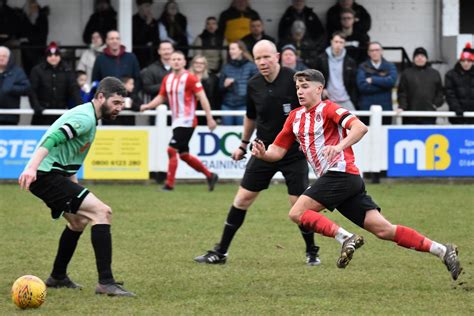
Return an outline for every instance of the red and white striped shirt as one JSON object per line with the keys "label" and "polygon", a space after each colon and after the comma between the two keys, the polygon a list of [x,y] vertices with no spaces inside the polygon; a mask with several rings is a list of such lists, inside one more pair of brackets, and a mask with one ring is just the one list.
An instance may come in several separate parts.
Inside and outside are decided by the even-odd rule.
{"label": "red and white striped shirt", "polygon": [[164,77],[159,94],[162,96],[167,98],[172,115],[172,127],[195,127],[197,124],[197,119],[195,113],[197,102],[195,95],[203,90],[202,84],[197,77],[187,71],[185,71],[178,75],[170,73]]}
{"label": "red and white striped shirt", "polygon": [[323,155],[323,149],[327,146],[334,146],[340,143],[347,135],[347,129],[356,117],[347,110],[330,101],[319,102],[319,104],[308,111],[303,107],[298,108],[290,112],[282,130],[276,138],[273,144],[282,148],[289,149],[295,140],[299,142],[302,150],[317,176],[319,177],[329,170],[354,174],[359,174],[359,171],[355,164],[354,154],[352,148],[348,147],[330,161],[327,161]]}

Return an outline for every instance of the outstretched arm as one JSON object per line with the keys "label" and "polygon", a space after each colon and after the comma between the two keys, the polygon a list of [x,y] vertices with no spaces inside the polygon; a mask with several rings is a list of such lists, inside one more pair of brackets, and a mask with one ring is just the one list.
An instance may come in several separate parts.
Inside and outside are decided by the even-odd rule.
{"label": "outstretched arm", "polygon": [[140,111],[142,112],[146,110],[148,110],[155,109],[158,105],[162,104],[165,100],[165,98],[159,94],[155,97],[155,98],[148,103],[140,106]]}
{"label": "outstretched arm", "polygon": [[265,150],[265,146],[262,141],[261,141],[257,139],[252,143],[252,155],[262,160],[270,162],[274,162],[280,160],[284,157],[287,152],[287,149],[278,146],[274,144],[270,145],[267,150]]}
{"label": "outstretched arm", "polygon": [[19,178],[18,182],[21,189],[29,190],[30,184],[36,180],[37,172],[38,167],[47,155],[48,155],[49,151],[44,147],[39,147],[35,152],[32,157],[27,168],[23,171]]}

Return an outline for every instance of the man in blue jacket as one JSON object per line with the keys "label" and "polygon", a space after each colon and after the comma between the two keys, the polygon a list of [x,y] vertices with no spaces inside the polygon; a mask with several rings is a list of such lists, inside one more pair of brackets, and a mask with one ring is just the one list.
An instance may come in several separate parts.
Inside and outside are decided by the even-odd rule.
{"label": "man in blue jacket", "polygon": [[141,91],[141,86],[140,69],[138,61],[134,54],[125,51],[125,46],[122,45],[119,32],[115,30],[107,32],[106,43],[106,47],[101,55],[98,56],[95,61],[92,74],[92,81],[99,81],[108,76],[115,77],[119,79],[125,77],[133,77],[135,84],[135,91]]}
{"label": "man in blue jacket", "polygon": [[[357,84],[359,91],[359,110],[369,110],[371,105],[381,105],[384,111],[392,111],[392,90],[396,83],[397,77],[397,73],[395,65],[389,62],[383,58],[383,50],[382,45],[378,42],[370,42],[368,46],[368,52],[369,58],[359,66],[357,74]],[[391,124],[391,117],[383,117],[383,124]],[[361,119],[364,123],[368,124],[368,118],[366,117]]]}
{"label": "man in blue jacket", "polygon": [[[24,71],[19,67],[14,64],[12,59],[10,58],[11,54],[10,50],[4,46],[0,46],[0,108],[13,109],[19,109],[20,105],[20,96],[28,94],[31,88],[30,83]],[[0,125],[17,125],[19,120],[19,115],[0,115]]]}

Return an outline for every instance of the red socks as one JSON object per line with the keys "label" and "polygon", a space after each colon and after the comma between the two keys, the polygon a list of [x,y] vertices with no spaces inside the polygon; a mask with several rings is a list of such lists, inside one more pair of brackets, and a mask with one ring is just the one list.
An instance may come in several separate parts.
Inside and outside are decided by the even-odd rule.
{"label": "red socks", "polygon": [[174,148],[170,147],[169,146],[167,151],[169,157],[168,170],[166,184],[167,185],[172,188],[174,187],[175,181],[175,177],[178,164],[177,153],[177,152]]}
{"label": "red socks", "polygon": [[183,153],[185,154],[180,154],[180,158],[184,161],[190,166],[197,171],[203,173],[207,178],[211,178],[211,173],[202,163],[197,157],[193,156],[188,153]]}
{"label": "red socks", "polygon": [[340,227],[329,219],[317,212],[308,210],[303,213],[303,214],[300,220],[301,225],[305,228],[328,237],[335,237],[336,233],[339,228]]}
{"label": "red socks", "polygon": [[413,249],[424,252],[429,252],[431,247],[432,241],[411,228],[399,225],[397,225],[396,230],[395,236],[393,241],[397,243],[400,246],[407,248]]}

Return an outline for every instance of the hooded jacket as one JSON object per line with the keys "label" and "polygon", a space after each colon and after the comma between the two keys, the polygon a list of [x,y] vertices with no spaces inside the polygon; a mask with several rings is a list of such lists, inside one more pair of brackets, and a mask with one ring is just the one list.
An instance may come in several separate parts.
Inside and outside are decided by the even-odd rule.
{"label": "hooded jacket", "polygon": [[[357,68],[356,62],[352,58],[348,56],[347,51],[343,58],[342,73],[344,86],[349,96],[351,101],[356,108],[357,106],[357,86],[356,82]],[[328,50],[320,55],[318,60],[316,64],[316,69],[320,71],[324,76],[326,80],[326,87],[328,83],[330,75],[329,68],[329,54]],[[332,49],[328,46],[329,51]]]}
{"label": "hooded jacket", "polygon": [[98,55],[95,61],[92,73],[92,81],[99,81],[108,76],[111,76],[120,79],[125,76],[129,76],[135,79],[135,91],[140,91],[141,87],[140,68],[136,56],[132,53],[126,52],[124,46],[122,45],[117,56],[113,55],[109,47],[105,48],[102,54]]}

